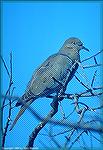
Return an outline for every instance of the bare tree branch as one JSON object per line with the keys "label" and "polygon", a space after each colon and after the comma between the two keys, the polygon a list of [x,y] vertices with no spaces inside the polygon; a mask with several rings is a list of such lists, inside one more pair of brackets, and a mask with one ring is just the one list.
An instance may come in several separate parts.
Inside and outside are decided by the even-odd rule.
{"label": "bare tree branch", "polygon": [[46,124],[57,112],[58,110],[58,96],[54,96],[56,97],[52,100],[54,101],[53,106],[54,104],[53,108],[49,113],[42,121],[38,126],[37,124],[37,128],[36,126],[34,130],[32,133],[29,138],[29,141],[26,147],[27,149],[28,147],[28,150],[32,148],[34,143],[34,141],[39,132]]}
{"label": "bare tree branch", "polygon": [[[10,74],[9,72],[5,62],[2,58],[2,60],[4,64],[5,70],[6,68],[7,73],[9,76],[9,86],[6,92],[3,102],[2,108],[2,112],[3,114],[3,109],[4,107],[7,94],[8,94],[12,97],[14,89],[14,86],[12,90],[11,89],[13,84],[12,77],[12,51],[10,54]],[[9,110],[8,115],[6,125],[5,125],[2,139],[2,147],[4,147],[7,133],[9,125],[10,120],[11,122],[11,117],[12,103],[10,98],[9,101],[9,107],[8,112]]]}

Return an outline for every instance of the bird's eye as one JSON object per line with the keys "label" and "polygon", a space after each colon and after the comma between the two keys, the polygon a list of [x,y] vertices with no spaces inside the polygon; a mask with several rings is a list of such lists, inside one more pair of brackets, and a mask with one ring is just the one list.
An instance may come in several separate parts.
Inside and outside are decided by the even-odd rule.
{"label": "bird's eye", "polygon": [[78,46],[83,46],[83,44],[82,43],[78,43]]}
{"label": "bird's eye", "polygon": [[77,44],[74,42],[72,42],[72,44]]}

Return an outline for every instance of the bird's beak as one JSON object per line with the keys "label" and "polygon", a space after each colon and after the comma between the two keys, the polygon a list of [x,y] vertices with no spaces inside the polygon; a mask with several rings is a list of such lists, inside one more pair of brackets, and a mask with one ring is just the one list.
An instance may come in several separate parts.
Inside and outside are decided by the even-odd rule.
{"label": "bird's beak", "polygon": [[82,49],[83,49],[89,52],[89,48],[88,50],[87,48],[83,46]]}

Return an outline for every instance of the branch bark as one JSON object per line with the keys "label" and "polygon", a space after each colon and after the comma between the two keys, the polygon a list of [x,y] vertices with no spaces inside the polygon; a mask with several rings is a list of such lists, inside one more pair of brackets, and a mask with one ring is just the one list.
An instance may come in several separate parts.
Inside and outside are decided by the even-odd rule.
{"label": "branch bark", "polygon": [[59,103],[58,102],[59,98],[58,100],[58,95],[56,95],[53,100],[52,105],[53,108],[45,118],[36,126],[34,130],[31,134],[29,138],[29,141],[26,147],[28,150],[32,148],[34,143],[34,141],[37,136],[39,132],[47,123],[58,111],[58,105]]}

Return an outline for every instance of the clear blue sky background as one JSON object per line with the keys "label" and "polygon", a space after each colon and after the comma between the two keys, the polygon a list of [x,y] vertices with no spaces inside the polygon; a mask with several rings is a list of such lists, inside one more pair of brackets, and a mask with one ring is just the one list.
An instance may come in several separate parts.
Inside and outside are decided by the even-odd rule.
{"label": "clear blue sky background", "polygon": [[[90,48],[90,53],[81,51],[81,59],[83,59],[94,54],[100,50],[100,3],[98,2],[26,2],[20,2],[22,3],[17,2],[11,3],[13,2],[4,2],[2,8],[3,30],[2,35],[3,33],[3,48],[2,52],[3,56],[7,63],[8,63],[10,51],[14,52],[13,53],[13,77],[14,85],[16,88],[14,94],[15,95],[21,96],[25,89],[28,82],[29,81],[34,70],[50,55],[57,52],[62,45],[65,40],[70,37],[77,37],[81,39],[84,43],[85,47]],[[27,110],[16,125],[14,129],[10,132],[8,132],[6,144],[6,147],[17,147],[21,146],[22,147],[26,145],[29,136],[32,131],[38,122]],[[36,101],[31,105],[39,113],[45,116],[49,112],[50,108],[50,104],[51,100],[43,98]],[[68,92],[76,92],[77,90],[82,91],[81,87],[77,86],[77,82],[74,78],[69,85]],[[44,140],[43,142],[50,146],[50,140],[48,137],[48,143],[46,137],[39,136],[35,143],[37,147],[43,146],[39,142],[39,140]],[[72,109],[70,107],[70,102],[64,100],[63,105],[67,116]],[[5,92],[7,88],[8,79],[5,75],[5,71],[4,70],[3,85],[3,92]],[[17,108],[12,111],[12,120],[14,119],[19,109]],[[90,81],[94,72],[89,72],[88,75]],[[62,119],[62,116],[59,111],[57,117],[55,118]],[[7,111],[5,111],[5,115],[4,120],[6,120]],[[63,134],[59,139],[62,144],[62,140]],[[43,129],[42,133],[46,131]],[[98,142],[96,145],[98,146]]]}

